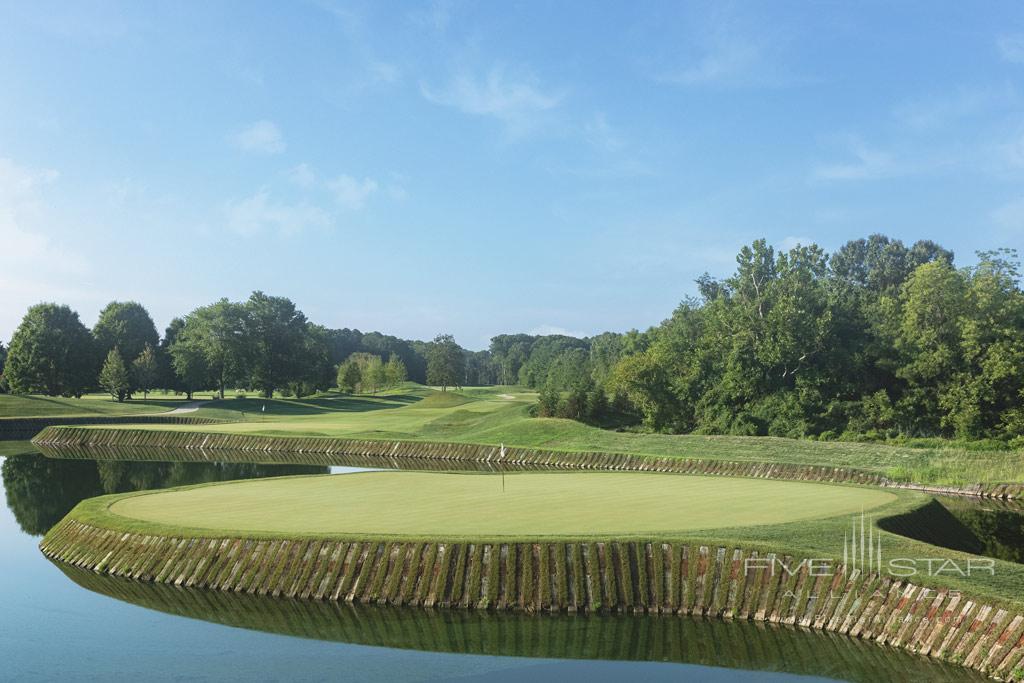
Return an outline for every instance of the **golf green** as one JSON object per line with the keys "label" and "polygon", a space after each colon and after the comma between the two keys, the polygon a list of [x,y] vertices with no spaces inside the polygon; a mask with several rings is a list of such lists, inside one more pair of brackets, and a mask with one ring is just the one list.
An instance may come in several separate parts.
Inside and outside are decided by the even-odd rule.
{"label": "golf green", "polygon": [[233,482],[136,495],[114,501],[108,510],[115,515],[182,528],[252,533],[349,534],[445,537],[450,536],[518,537],[661,534],[700,529],[771,524],[821,518],[875,508],[895,500],[894,494],[876,489],[800,482],[636,473],[520,473],[503,476],[491,474],[455,474],[390,471],[328,476],[296,477]]}

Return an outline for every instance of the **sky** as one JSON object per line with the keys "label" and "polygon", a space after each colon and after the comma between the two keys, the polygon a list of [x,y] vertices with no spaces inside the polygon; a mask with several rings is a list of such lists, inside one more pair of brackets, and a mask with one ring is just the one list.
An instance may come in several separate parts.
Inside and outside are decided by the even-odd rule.
{"label": "sky", "polygon": [[0,340],[7,342],[28,306],[41,301],[68,303],[89,326],[110,300],[139,300],[162,329],[172,318],[223,297],[240,300],[256,289],[291,298],[314,322],[423,339],[448,331],[466,348],[483,349],[494,334],[515,332],[589,334],[649,327],[667,317],[703,272],[727,277],[740,247],[762,237],[780,249],[813,242],[829,250],[878,231],[908,242],[930,238],[955,251],[962,266],[979,250],[1024,247],[1024,5],[1012,2],[498,2],[0,2]]}

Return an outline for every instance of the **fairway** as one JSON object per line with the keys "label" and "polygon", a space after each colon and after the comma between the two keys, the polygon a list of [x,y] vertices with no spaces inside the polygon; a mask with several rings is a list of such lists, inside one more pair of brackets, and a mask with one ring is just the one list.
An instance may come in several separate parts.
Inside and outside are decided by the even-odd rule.
{"label": "fairway", "polygon": [[519,473],[503,477],[497,475],[412,472],[370,472],[357,474],[287,478],[235,482],[132,496],[115,501],[108,510],[116,515],[178,527],[247,533],[350,534],[439,537],[450,536],[518,537],[661,534],[724,527],[763,525],[820,518],[871,509],[897,499],[892,493],[874,489],[799,482],[636,473]]}

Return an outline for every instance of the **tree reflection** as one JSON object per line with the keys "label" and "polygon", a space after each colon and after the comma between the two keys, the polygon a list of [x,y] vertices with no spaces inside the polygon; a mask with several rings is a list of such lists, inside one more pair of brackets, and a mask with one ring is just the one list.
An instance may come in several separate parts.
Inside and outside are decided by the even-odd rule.
{"label": "tree reflection", "polygon": [[83,499],[105,494],[231,480],[302,474],[322,474],[328,471],[327,467],[307,465],[274,465],[243,463],[150,462],[77,460],[55,460],[36,454],[19,454],[5,458],[1,468],[8,506],[22,530],[30,535],[43,535]]}

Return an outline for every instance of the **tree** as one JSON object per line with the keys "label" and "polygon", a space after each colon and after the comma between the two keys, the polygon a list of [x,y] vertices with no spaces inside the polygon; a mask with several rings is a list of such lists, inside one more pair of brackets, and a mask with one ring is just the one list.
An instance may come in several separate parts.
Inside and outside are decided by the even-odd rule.
{"label": "tree", "polygon": [[467,349],[464,353],[465,359],[465,384],[469,386],[480,386],[497,384],[498,379],[498,369],[490,352],[486,350],[474,352]]}
{"label": "tree", "polygon": [[130,377],[126,366],[117,346],[109,351],[98,378],[100,386],[109,392],[113,399],[120,402],[124,400],[130,384]]}
{"label": "tree", "polygon": [[67,306],[44,302],[30,308],[12,337],[3,374],[12,393],[41,393],[51,396],[79,396],[94,382],[93,339],[77,314]]}
{"label": "tree", "polygon": [[389,387],[397,386],[406,380],[406,368],[404,363],[398,356],[393,354],[389,359],[385,367],[385,385]]}
{"label": "tree", "polygon": [[354,366],[356,370],[352,374],[353,377],[357,377],[353,386],[358,390],[362,392],[371,391],[370,365],[382,362],[380,357],[374,354],[365,352],[357,352],[352,354],[346,359],[346,363]]}
{"label": "tree", "polygon": [[397,355],[406,366],[408,376],[414,381],[426,382],[426,365],[425,358],[416,349],[416,344],[388,335],[384,335],[378,332],[370,332],[362,336],[360,350],[378,356],[382,359],[388,358],[393,355]]}
{"label": "tree", "polygon": [[490,348],[491,355],[498,367],[499,379],[500,384],[507,385],[515,384],[518,380],[520,369],[529,357],[530,350],[537,337],[532,335],[522,334],[496,335],[491,339]]}
{"label": "tree", "polygon": [[[528,356],[523,364],[519,367],[518,378],[520,383],[526,386],[535,388],[543,386],[548,380],[552,367],[560,355],[572,350],[578,350],[583,352],[581,359],[587,357],[589,353],[589,344],[584,340],[564,335],[546,335],[535,339],[530,347]],[[589,373],[589,367],[580,371]]]}
{"label": "tree", "polygon": [[[96,351],[99,358],[105,358],[111,349],[119,348],[125,366],[130,368],[132,361],[142,354],[147,344],[154,348],[158,346],[159,336],[152,318],[142,305],[134,301],[124,302],[110,302],[101,312],[93,330],[93,335],[96,340]],[[136,387],[135,379],[129,372],[129,382],[122,399],[128,397]]]}
{"label": "tree", "polygon": [[211,374],[200,346],[179,339],[168,348],[173,368],[179,383],[177,387],[186,394],[187,399],[191,400],[194,392],[214,384],[210,379]]}
{"label": "tree", "polygon": [[156,353],[153,347],[147,344],[142,352],[133,362],[133,373],[137,387],[144,392],[144,399],[148,398],[148,391],[152,389],[159,376],[160,370]]}
{"label": "tree", "polygon": [[907,389],[899,404],[905,423],[913,433],[937,435],[942,428],[940,412],[940,396],[963,368],[962,347],[963,316],[965,312],[967,284],[962,274],[945,262],[930,262],[918,267],[903,285],[899,302],[899,325],[895,341],[903,361],[896,375],[907,382]]}
{"label": "tree", "polygon": [[301,378],[301,355],[307,333],[307,318],[288,298],[270,296],[256,290],[244,305],[245,316],[242,330],[246,348],[246,362],[250,385],[260,390],[265,397],[270,398],[275,390]]}
{"label": "tree", "polygon": [[337,385],[340,390],[346,393],[355,393],[361,382],[361,374],[359,365],[354,360],[347,360],[339,366],[337,376]]}
{"label": "tree", "polygon": [[231,302],[226,299],[222,299],[215,303],[198,308],[184,318],[184,325],[178,336],[178,342],[193,345],[196,352],[201,353],[209,373],[216,384],[220,398],[224,398],[225,387],[228,382],[238,379],[244,375],[246,339],[244,338],[245,310],[241,304]]}
{"label": "tree", "polygon": [[183,318],[174,317],[165,330],[164,335],[160,342],[157,352],[157,357],[160,370],[159,386],[178,392],[183,392],[184,388],[176,374],[170,350],[177,340],[185,325]]}
{"label": "tree", "polygon": [[4,377],[4,370],[7,354],[7,350],[1,341],[0,343],[0,393],[6,393],[7,389],[7,383]]}
{"label": "tree", "polygon": [[330,359],[330,353],[328,331],[324,327],[308,323],[304,339],[298,378],[293,383],[295,396],[302,396],[330,388],[335,382],[335,369]]}
{"label": "tree", "polygon": [[428,351],[427,380],[429,384],[441,386],[443,392],[449,386],[461,387],[461,382],[464,375],[464,356],[461,349],[451,334],[439,334],[434,339]]}
{"label": "tree", "polygon": [[386,383],[386,369],[379,356],[370,356],[370,358],[365,366],[361,371],[363,390],[368,390],[375,395],[379,389]]}
{"label": "tree", "polygon": [[560,396],[558,391],[552,385],[545,385],[540,391],[538,396],[537,417],[555,417],[558,412],[560,401]]}

